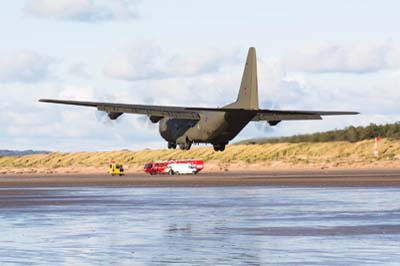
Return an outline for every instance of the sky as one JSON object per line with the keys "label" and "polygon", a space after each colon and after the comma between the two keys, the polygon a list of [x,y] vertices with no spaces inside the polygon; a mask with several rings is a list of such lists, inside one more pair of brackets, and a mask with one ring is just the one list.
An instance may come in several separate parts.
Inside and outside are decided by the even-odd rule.
{"label": "sky", "polygon": [[350,0],[322,1],[313,0],[297,1],[250,0],[246,1],[142,0],[15,0],[1,2],[0,15],[0,149],[29,149],[59,151],[96,151],[126,149],[164,148],[168,144],[159,136],[157,124],[152,124],[146,116],[124,114],[116,121],[109,121],[105,115],[94,109],[38,103],[39,98],[49,98],[119,102],[124,103],[213,107],[227,104],[236,100],[248,47],[255,46],[257,53],[260,108],[298,110],[345,110],[362,112],[359,116],[327,117],[320,121],[286,121],[272,128],[265,123],[250,123],[232,142],[255,137],[270,137],[302,134],[373,123],[382,124],[400,121],[400,30],[399,1]]}

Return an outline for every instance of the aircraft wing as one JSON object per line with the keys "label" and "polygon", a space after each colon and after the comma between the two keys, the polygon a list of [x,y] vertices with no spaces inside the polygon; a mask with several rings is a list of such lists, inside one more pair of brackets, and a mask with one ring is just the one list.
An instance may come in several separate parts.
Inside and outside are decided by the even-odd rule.
{"label": "aircraft wing", "polygon": [[251,121],[274,121],[276,122],[284,120],[319,120],[323,118],[320,116],[344,115],[354,115],[359,114],[358,112],[338,111],[302,111],[280,110],[273,110],[266,109],[262,110],[257,110],[255,116]]}
{"label": "aircraft wing", "polygon": [[100,111],[104,111],[108,113],[111,119],[115,119],[124,113],[142,114],[151,117],[159,118],[160,119],[164,117],[200,120],[199,112],[188,110],[184,107],[167,106],[145,105],[128,104],[114,103],[96,102],[80,101],[62,100],[46,99],[41,99],[39,102],[71,105],[91,107],[95,107]]}
{"label": "aircraft wing", "polygon": [[322,119],[321,116],[336,115],[354,115],[359,113],[357,112],[327,111],[300,111],[278,110],[261,109],[257,110],[242,109],[225,107],[221,108],[184,107],[174,106],[141,105],[117,103],[96,102],[82,101],[62,100],[48,99],[41,99],[40,102],[60,104],[73,105],[79,106],[94,107],[101,111],[106,111],[111,119],[115,119],[124,113],[142,114],[149,116],[152,121],[155,122],[164,117],[174,118],[200,120],[200,112],[250,112],[256,114],[252,120],[253,121],[267,121],[278,122],[284,120],[315,120]]}
{"label": "aircraft wing", "polygon": [[294,120],[318,120],[322,119],[321,116],[344,115],[354,115],[359,114],[358,112],[346,111],[310,111],[288,110],[280,110],[260,109],[256,110],[224,107],[222,108],[212,108],[186,107],[185,110],[199,111],[203,111],[220,112],[220,111],[227,112],[249,112],[256,113],[252,121],[271,121]]}

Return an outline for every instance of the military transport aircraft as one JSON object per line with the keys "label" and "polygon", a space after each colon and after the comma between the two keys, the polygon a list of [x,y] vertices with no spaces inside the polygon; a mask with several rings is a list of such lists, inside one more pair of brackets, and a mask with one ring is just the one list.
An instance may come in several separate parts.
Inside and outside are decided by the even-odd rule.
{"label": "military transport aircraft", "polygon": [[181,150],[190,150],[192,143],[211,143],[216,151],[224,151],[226,145],[251,121],[267,121],[272,127],[284,120],[317,120],[326,115],[354,115],[359,113],[357,112],[327,111],[300,111],[259,109],[256,52],[252,46],[249,50],[246,62],[238,96],[236,101],[221,108],[184,107],[128,104],[99,102],[44,99],[39,100],[40,102],[95,107],[100,111],[106,111],[110,119],[115,120],[124,113],[130,113],[147,115],[153,124],[159,122],[159,130],[160,134],[168,143],[168,149],[175,149],[178,144]]}

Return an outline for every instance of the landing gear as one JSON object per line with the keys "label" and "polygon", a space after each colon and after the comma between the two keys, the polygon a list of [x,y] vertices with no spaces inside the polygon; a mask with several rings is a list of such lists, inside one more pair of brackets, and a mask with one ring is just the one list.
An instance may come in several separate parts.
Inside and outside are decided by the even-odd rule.
{"label": "landing gear", "polygon": [[168,149],[176,149],[177,145],[175,142],[168,142]]}
{"label": "landing gear", "polygon": [[190,150],[192,143],[190,142],[188,142],[184,144],[179,144],[179,148],[182,150]]}
{"label": "landing gear", "polygon": [[221,151],[221,152],[225,150],[225,144],[213,144],[214,151]]}
{"label": "landing gear", "polygon": [[194,141],[190,141],[188,137],[186,137],[185,143],[179,143],[179,148],[182,150],[190,150],[191,146],[193,142]]}

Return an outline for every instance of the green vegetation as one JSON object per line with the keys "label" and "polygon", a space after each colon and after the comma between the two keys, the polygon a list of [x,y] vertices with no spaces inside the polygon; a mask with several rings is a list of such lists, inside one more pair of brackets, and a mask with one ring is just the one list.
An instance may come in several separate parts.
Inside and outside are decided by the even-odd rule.
{"label": "green vegetation", "polygon": [[296,143],[307,142],[314,143],[323,142],[344,141],[353,143],[356,142],[371,139],[373,139],[378,136],[382,138],[386,138],[396,140],[400,140],[400,122],[396,122],[398,123],[381,125],[371,124],[365,127],[357,127],[351,126],[341,130],[336,130],[324,132],[320,132],[312,134],[301,135],[297,135],[289,137],[269,138],[254,139],[242,141],[236,144],[253,144],[276,143]]}

